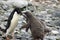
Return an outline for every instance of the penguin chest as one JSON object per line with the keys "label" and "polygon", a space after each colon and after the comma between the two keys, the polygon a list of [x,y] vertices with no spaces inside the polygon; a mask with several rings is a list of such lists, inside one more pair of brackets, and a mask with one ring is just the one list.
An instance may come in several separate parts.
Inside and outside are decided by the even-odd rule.
{"label": "penguin chest", "polygon": [[19,18],[20,15],[16,13],[15,13],[11,21],[11,25],[9,26],[13,27],[17,26]]}

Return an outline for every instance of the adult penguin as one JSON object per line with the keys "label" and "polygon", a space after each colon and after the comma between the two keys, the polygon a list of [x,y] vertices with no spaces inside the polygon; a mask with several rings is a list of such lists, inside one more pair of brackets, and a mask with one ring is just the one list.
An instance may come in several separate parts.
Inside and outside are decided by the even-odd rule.
{"label": "adult penguin", "polygon": [[7,24],[5,25],[6,29],[2,29],[0,26],[0,30],[4,32],[5,34],[7,30],[7,29],[11,27],[11,29],[17,25],[20,14],[21,16],[22,14],[19,8],[15,8],[11,13],[6,21],[7,21]]}
{"label": "adult penguin", "polygon": [[3,38],[9,38],[7,37],[11,38],[13,37],[8,35],[11,34],[12,34],[18,23],[18,21],[20,17],[20,15],[22,15],[20,8],[18,8],[16,7],[11,13],[6,21],[7,21],[7,24],[5,25],[5,29],[4,29],[0,27],[0,30],[4,32],[5,33],[7,33],[3,35]]}

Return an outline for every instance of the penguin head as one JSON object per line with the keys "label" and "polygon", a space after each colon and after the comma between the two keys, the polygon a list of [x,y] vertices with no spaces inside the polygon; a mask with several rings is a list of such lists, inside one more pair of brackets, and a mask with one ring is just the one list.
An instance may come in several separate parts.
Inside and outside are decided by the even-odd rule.
{"label": "penguin head", "polygon": [[21,9],[17,7],[16,6],[15,11],[17,11],[17,15],[18,14],[22,15]]}

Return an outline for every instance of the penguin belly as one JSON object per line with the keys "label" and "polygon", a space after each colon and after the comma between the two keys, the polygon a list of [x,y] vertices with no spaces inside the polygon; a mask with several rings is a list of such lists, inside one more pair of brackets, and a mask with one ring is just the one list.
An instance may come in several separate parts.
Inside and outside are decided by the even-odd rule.
{"label": "penguin belly", "polygon": [[7,31],[6,34],[11,34],[17,26],[20,15],[19,14],[18,15],[16,11],[15,14],[14,14],[12,19],[11,22],[10,26]]}

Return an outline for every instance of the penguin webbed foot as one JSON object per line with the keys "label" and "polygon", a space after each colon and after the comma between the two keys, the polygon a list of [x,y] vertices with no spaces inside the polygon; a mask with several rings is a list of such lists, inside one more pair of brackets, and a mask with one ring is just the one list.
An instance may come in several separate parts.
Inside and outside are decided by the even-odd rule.
{"label": "penguin webbed foot", "polygon": [[10,39],[14,38],[10,35],[8,35],[6,36]]}
{"label": "penguin webbed foot", "polygon": [[7,38],[11,39],[14,38],[10,35],[3,35],[2,37],[3,39],[7,39]]}

